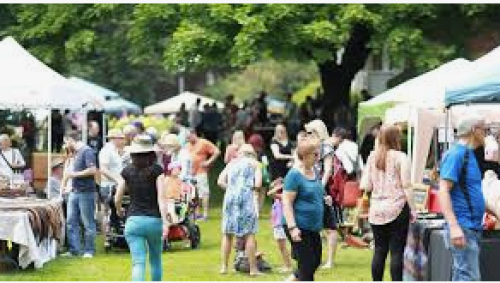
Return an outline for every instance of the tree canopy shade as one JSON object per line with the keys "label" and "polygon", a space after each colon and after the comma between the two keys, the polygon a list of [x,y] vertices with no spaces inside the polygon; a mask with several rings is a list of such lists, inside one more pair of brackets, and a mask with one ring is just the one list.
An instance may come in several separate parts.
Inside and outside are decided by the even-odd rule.
{"label": "tree canopy shade", "polygon": [[468,57],[466,43],[471,37],[486,31],[498,29],[495,25],[500,21],[499,5],[485,4],[456,5],[452,4],[140,4],[136,5],[116,4],[38,4],[12,5],[0,5],[0,33],[14,35],[37,56],[59,72],[84,77],[110,88],[133,95],[145,101],[174,81],[175,74],[211,68],[230,67],[242,67],[263,58],[311,60],[317,65],[325,98],[323,114],[329,125],[333,124],[335,110],[349,105],[349,94],[351,82],[358,71],[363,68],[369,55],[384,50],[389,54],[391,61],[424,71],[457,57]]}
{"label": "tree canopy shade", "polygon": [[[368,57],[373,52],[380,52],[383,48],[389,53],[393,61],[400,62],[405,59],[408,64],[424,69],[435,67],[445,60],[450,59],[460,53],[468,37],[481,30],[489,28],[492,19],[499,19],[498,5],[368,4],[323,4],[319,5],[307,4],[232,4],[190,5],[179,5],[179,13],[175,18],[177,25],[166,39],[163,58],[165,67],[173,71],[182,71],[219,65],[243,66],[255,61],[264,56],[315,61],[318,67],[325,98],[323,118],[331,124],[334,118],[335,109],[349,105],[349,95],[351,82],[358,71],[363,68]],[[150,18],[155,19],[156,14]]]}

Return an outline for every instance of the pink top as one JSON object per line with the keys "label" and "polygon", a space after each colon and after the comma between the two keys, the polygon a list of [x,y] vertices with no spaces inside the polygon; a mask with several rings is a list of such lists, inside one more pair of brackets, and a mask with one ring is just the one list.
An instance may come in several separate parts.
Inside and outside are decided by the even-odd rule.
{"label": "pink top", "polygon": [[363,190],[372,191],[369,215],[369,222],[375,225],[382,225],[390,223],[398,217],[407,201],[404,188],[409,188],[410,184],[410,163],[409,159],[405,153],[399,151],[389,150],[387,158],[386,172],[376,169],[376,158],[375,151],[370,154],[361,179],[360,186]]}

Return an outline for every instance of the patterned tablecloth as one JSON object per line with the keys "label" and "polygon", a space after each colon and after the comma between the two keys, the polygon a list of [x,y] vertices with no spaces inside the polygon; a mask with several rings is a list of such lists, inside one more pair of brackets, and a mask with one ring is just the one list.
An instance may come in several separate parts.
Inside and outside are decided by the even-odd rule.
{"label": "patterned tablecloth", "polygon": [[[62,202],[57,200],[31,200],[23,198],[17,199],[12,199],[0,198],[0,240],[10,241],[19,245],[19,266],[24,269],[33,263],[35,268],[41,268],[44,264],[53,259],[57,256],[57,251],[59,243],[52,237],[37,241],[29,220],[28,212],[19,209],[19,207],[28,206],[40,206],[57,203],[57,205],[62,205]],[[62,222],[62,231],[64,231],[64,220],[61,214]],[[17,206],[16,210],[11,209]]]}

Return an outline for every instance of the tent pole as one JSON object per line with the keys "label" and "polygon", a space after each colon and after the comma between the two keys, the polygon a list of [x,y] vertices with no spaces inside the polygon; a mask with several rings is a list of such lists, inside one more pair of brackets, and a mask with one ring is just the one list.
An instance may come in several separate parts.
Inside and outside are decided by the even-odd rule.
{"label": "tent pole", "polygon": [[[53,109],[49,108],[48,122],[47,127],[48,144],[47,165],[47,178],[46,187],[48,188],[50,177],[51,179],[51,167],[52,147],[52,129],[51,131],[52,125],[52,110]],[[51,197],[51,191],[49,188],[47,191],[47,196],[49,200]]]}

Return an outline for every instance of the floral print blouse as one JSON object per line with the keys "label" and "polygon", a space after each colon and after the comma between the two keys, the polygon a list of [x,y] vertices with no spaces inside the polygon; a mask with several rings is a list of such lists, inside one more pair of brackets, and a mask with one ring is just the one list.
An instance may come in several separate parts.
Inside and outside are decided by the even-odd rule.
{"label": "floral print blouse", "polygon": [[369,219],[370,224],[381,225],[387,224],[393,221],[399,216],[407,201],[404,190],[410,186],[410,161],[406,154],[399,151],[391,150],[387,152],[386,167],[385,172],[376,168],[376,152],[374,151],[370,154],[363,172],[360,185],[363,190],[372,191],[370,204]]}

